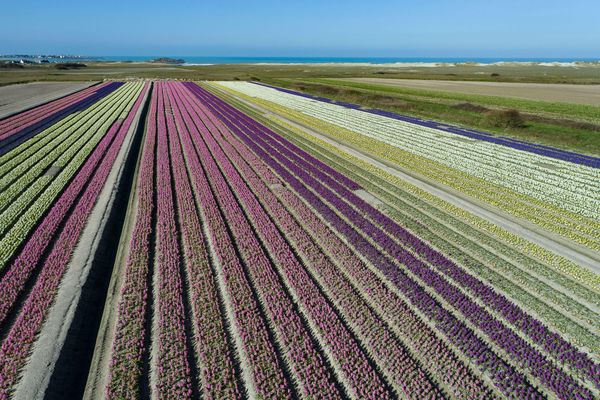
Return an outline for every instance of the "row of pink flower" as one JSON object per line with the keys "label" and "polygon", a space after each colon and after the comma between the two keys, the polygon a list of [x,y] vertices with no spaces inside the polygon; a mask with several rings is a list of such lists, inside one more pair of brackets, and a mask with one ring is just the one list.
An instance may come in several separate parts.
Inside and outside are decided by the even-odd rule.
{"label": "row of pink flower", "polygon": [[[247,138],[258,143],[287,168],[302,179],[305,183],[331,204],[354,225],[354,229],[343,228],[348,235],[355,236],[357,227],[384,251],[385,256],[382,260],[377,249],[365,249],[370,256],[380,260],[376,262],[385,274],[400,287],[415,295],[413,303],[419,307],[426,309],[430,306],[439,307],[436,300],[415,286],[416,281],[383,259],[392,259],[407,267],[421,279],[424,285],[431,287],[446,301],[455,307],[493,342],[503,349],[513,362],[526,370],[560,397],[567,398],[575,393],[583,398],[592,398],[591,392],[562,370],[554,363],[500,322],[442,278],[435,272],[400,246],[379,228],[356,211],[357,203],[348,204],[348,199],[353,199],[351,192],[347,197],[337,195],[330,189],[314,178],[321,173],[316,169],[294,163],[293,157],[285,157],[294,146],[283,146],[275,141],[262,138],[266,134],[256,128],[256,121],[249,120],[255,127],[252,136]],[[456,322],[465,336],[458,335],[453,329],[446,332],[459,340],[479,341],[472,330],[453,317],[444,313],[448,330]],[[494,360],[498,373],[499,384],[505,387],[504,380],[506,367]],[[382,220],[390,219],[380,213],[378,223]],[[510,390],[517,389],[523,385],[509,385]],[[433,313],[433,309],[429,309],[430,315],[442,315],[437,312]],[[250,119],[242,115],[237,120]],[[592,380],[597,379],[598,375],[591,374]],[[338,190],[343,191],[342,185],[337,185]],[[271,131],[268,135],[277,135]]]}
{"label": "row of pink flower", "polygon": [[288,364],[303,391],[317,395],[323,398],[341,398],[315,344],[294,307],[291,298],[287,295],[270,263],[267,255],[261,246],[228,187],[202,139],[206,133],[206,128],[193,110],[194,105],[190,104],[187,98],[182,99],[181,87],[174,86],[173,90],[183,114],[179,120],[179,126],[187,125],[191,133],[215,194],[236,240],[241,258],[246,262],[250,277],[250,281],[254,283],[255,289],[267,315],[273,323],[276,338],[288,360]]}
{"label": "row of pink flower", "polygon": [[111,84],[109,81],[101,84],[93,86],[77,92],[68,96],[64,97],[25,111],[0,121],[0,141],[3,141],[15,133],[35,124],[51,115],[60,111],[100,91]]}
{"label": "row of pink flower", "polygon": [[[188,176],[179,136],[171,124],[169,128],[169,147],[171,158],[171,165],[175,185],[180,231],[182,237],[186,268],[190,291],[190,299],[195,331],[196,352],[199,362],[200,387],[204,399],[237,399],[241,397],[236,375],[232,350],[228,342],[225,327],[225,316],[221,314],[216,279],[210,265],[209,252],[205,243],[205,237],[196,207],[192,188]],[[176,115],[181,112],[177,107],[170,105]],[[171,95],[167,99],[167,103],[172,102]]]}
{"label": "row of pink flower", "polygon": [[[39,332],[56,294],[62,277],[68,265],[72,253],[87,222],[89,216],[112,168],[115,160],[128,133],[128,127],[123,124],[116,124],[108,132],[80,170],[78,176],[66,190],[51,211],[42,222],[40,226],[48,225],[50,229],[39,228],[26,244],[24,250],[32,251],[26,254],[22,253],[11,267],[22,269],[35,267],[48,245],[48,238],[53,236],[56,240],[42,265],[36,266],[41,270],[15,321],[11,327],[0,349],[0,399],[8,398],[12,388],[17,381],[36,336]],[[65,218],[64,210],[69,210],[73,201],[73,193],[76,193],[77,204],[68,215],[60,233],[56,232],[57,221]],[[81,179],[86,180],[92,173],[93,175],[82,194],[81,192]],[[135,114],[136,106],[130,113]],[[135,105],[139,107],[140,101]]]}
{"label": "row of pink flower", "polygon": [[146,325],[148,302],[148,277],[150,257],[150,240],[152,229],[152,219],[154,207],[154,181],[156,130],[156,124],[151,121],[156,121],[157,109],[157,98],[153,90],[147,119],[152,122],[147,124],[136,186],[136,209],[135,220],[130,240],[119,299],[117,319],[112,347],[107,388],[107,398],[127,399],[140,397],[140,382],[142,374],[142,364],[145,347],[146,335]]}
{"label": "row of pink flower", "polygon": [[[321,285],[340,310],[348,324],[353,325],[356,334],[394,386],[403,397],[419,399],[432,398],[442,398],[442,394],[411,354],[355,289],[338,268],[277,199],[253,169],[256,166],[258,170],[265,167],[246,146],[238,142],[227,129],[219,121],[215,120],[223,139],[212,131],[222,150],[231,160],[249,184],[262,204],[267,209],[287,238],[293,242],[296,248],[306,259],[305,265],[318,280]],[[489,396],[489,391],[475,378],[471,382],[463,380],[458,383],[462,391],[469,384],[467,388],[470,392],[471,398],[484,398]],[[330,230],[321,240],[322,246],[327,246],[337,238]],[[299,220],[303,223],[310,217],[301,212]],[[277,189],[280,194],[292,194],[288,189]],[[350,257],[357,259],[351,252]]]}
{"label": "row of pink flower", "polygon": [[[215,262],[220,269],[219,273],[224,288],[225,304],[230,314],[233,330],[237,340],[241,343],[240,354],[243,369],[248,371],[251,380],[248,390],[253,396],[261,398],[279,398],[283,399],[292,397],[292,383],[284,376],[282,362],[277,355],[274,344],[271,340],[266,322],[236,249],[233,239],[227,228],[232,225],[232,221],[226,221],[220,210],[219,205],[211,188],[213,177],[205,173],[198,153],[191,135],[197,138],[194,124],[186,124],[187,129],[181,129],[180,133],[186,161],[203,222],[204,222]],[[179,113],[185,109],[176,108],[174,112]]]}
{"label": "row of pink flower", "polygon": [[169,141],[178,138],[171,113],[165,114],[170,107],[163,83],[156,83],[156,94],[158,99],[157,132],[156,207],[156,238],[154,267],[156,279],[155,293],[156,305],[154,320],[156,320],[158,330],[156,334],[157,357],[155,366],[157,375],[156,394],[159,398],[171,398],[184,399],[192,397],[190,366],[188,360],[190,344],[185,331],[186,311],[184,307],[183,296],[182,269],[174,204],[169,149]]}

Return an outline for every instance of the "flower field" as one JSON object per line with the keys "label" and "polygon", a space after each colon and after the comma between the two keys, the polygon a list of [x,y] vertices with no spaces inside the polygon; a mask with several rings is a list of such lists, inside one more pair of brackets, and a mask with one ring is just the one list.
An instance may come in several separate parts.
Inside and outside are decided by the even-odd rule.
{"label": "flower field", "polygon": [[[0,159],[0,400],[20,393],[25,368],[49,320],[49,311],[62,290],[61,284],[90,217],[129,134],[140,138],[134,176],[127,190],[129,203],[113,265],[103,265],[112,276],[94,346],[85,362],[85,397],[117,399],[253,398],[404,399],[594,399],[600,397],[600,277],[595,271],[429,192],[348,149],[357,147],[391,164],[408,169],[573,243],[593,250],[600,246],[597,183],[600,179],[598,165],[588,157],[522,143],[507,143],[474,131],[468,135],[427,122],[402,119],[252,83],[156,81],[152,82],[104,83],[0,121],[0,149],[10,145]],[[144,109],[144,116],[135,132],[134,117]]]}
{"label": "flower field", "polygon": [[413,169],[455,189],[462,190],[468,185],[468,194],[542,226],[568,236],[595,249],[600,249],[599,220],[600,199],[597,192],[597,183],[600,179],[600,170],[596,164],[591,166],[562,160],[471,137],[456,134],[441,127],[426,126],[335,104],[320,101],[249,83],[222,82],[223,86],[234,89],[246,95],[270,102],[289,110],[318,120],[362,137],[375,139],[376,152],[389,153],[389,146],[394,150],[388,157],[396,155],[406,160]]}

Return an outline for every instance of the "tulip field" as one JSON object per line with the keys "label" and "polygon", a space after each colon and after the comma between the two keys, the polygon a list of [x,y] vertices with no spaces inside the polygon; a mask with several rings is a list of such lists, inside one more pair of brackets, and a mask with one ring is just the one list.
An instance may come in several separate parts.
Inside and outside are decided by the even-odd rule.
{"label": "tulip field", "polygon": [[[133,151],[132,183],[126,189],[128,204],[118,246],[104,251],[113,257],[102,266],[111,283],[101,299],[103,313],[89,341],[97,343],[85,357],[79,354],[86,398],[151,399],[596,399],[600,397],[600,274],[584,262],[600,249],[600,159],[464,129],[340,103],[258,83],[159,81],[104,82],[0,120],[0,399],[18,398],[24,391],[29,362],[52,321],[51,311],[65,290],[63,278],[79,262],[71,256],[88,240],[83,233],[118,163],[120,151]],[[397,167],[515,220],[583,256],[573,258],[458,205],[393,172]],[[130,135],[138,138],[139,147],[124,148]],[[52,382],[33,383],[40,394]],[[66,355],[57,362],[73,362],[74,355]]]}

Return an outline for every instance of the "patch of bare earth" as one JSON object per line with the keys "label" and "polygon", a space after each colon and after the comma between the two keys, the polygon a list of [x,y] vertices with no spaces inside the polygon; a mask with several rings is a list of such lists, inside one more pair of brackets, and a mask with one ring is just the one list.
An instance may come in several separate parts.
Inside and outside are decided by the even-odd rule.
{"label": "patch of bare earth", "polygon": [[553,102],[561,102],[592,105],[600,106],[600,85],[551,84],[535,83],[491,82],[427,80],[370,78],[350,78],[345,80],[374,84],[419,89],[434,90],[470,94],[486,95],[504,97],[520,98]]}
{"label": "patch of bare earth", "polygon": [[0,87],[0,119],[13,114],[62,97],[91,86],[95,82],[31,82],[33,83],[11,85]]}

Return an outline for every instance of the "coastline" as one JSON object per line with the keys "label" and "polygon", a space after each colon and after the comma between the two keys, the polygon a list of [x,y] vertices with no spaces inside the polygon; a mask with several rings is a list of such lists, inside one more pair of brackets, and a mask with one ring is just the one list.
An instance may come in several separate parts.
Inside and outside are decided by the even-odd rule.
{"label": "coastline", "polygon": [[513,66],[568,67],[574,68],[583,67],[600,67],[600,58],[555,57],[539,58],[533,57],[529,58],[517,57],[510,58],[458,57],[453,58],[435,57],[234,57],[194,56],[108,56],[56,55],[16,54],[0,54],[0,61],[7,61],[36,64],[49,64],[69,62],[120,64],[162,64],[159,60],[170,60],[183,61],[179,63],[167,62],[163,64],[190,66],[237,65],[268,66],[305,66],[326,67],[330,66],[347,67],[424,68],[472,66],[476,67]]}
{"label": "coastline", "polygon": [[559,67],[570,67],[574,68],[583,67],[600,67],[600,61],[574,61],[568,62],[556,61],[552,62],[522,61],[500,61],[491,63],[471,62],[405,62],[383,63],[345,62],[324,62],[320,63],[308,62],[283,62],[277,63],[273,62],[255,63],[233,63],[229,64],[185,63],[180,65],[187,66],[231,65],[234,65],[277,66],[295,66],[304,65],[321,67],[334,66],[361,67],[378,67],[401,68],[424,68],[471,66],[479,67],[494,66],[536,66]]}

